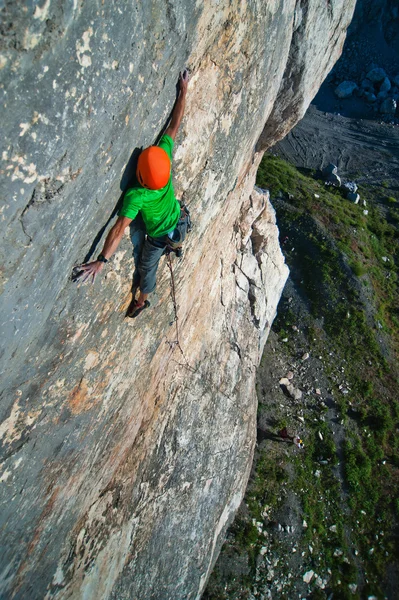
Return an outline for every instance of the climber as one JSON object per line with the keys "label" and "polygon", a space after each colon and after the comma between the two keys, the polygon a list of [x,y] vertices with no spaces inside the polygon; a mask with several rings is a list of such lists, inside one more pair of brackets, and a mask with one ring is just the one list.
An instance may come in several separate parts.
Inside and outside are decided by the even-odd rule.
{"label": "climber", "polygon": [[124,231],[140,211],[145,225],[147,234],[138,266],[140,294],[136,300],[134,297],[127,316],[136,317],[146,308],[150,306],[148,296],[156,287],[156,274],[159,262],[166,249],[179,247],[186,234],[189,217],[187,209],[181,207],[174,194],[171,173],[172,152],[175,138],[183,117],[189,78],[188,70],[179,74],[178,95],[172,114],[170,123],[157,146],[152,146],[144,150],[139,156],[136,174],[139,184],[127,190],[116,222],[107,235],[103,248],[96,261],[81,265],[80,270],[75,279],[81,278],[82,282],[92,279],[92,283],[116,250],[123,236]]}
{"label": "climber", "polygon": [[283,427],[278,433],[278,436],[285,440],[288,440],[294,443],[298,448],[302,449],[304,448],[304,444],[300,437],[296,434],[292,436],[288,434],[288,432],[287,427]]}

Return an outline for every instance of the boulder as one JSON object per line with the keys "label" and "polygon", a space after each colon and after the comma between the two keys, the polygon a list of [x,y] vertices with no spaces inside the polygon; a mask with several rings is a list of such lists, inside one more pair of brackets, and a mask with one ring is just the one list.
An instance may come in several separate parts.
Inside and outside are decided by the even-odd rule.
{"label": "boulder", "polygon": [[315,571],[311,570],[306,572],[305,573],[303,576],[303,581],[308,584],[309,584],[312,579],[314,576],[314,572]]}
{"label": "boulder", "polygon": [[328,177],[333,174],[336,175],[337,175],[337,170],[338,170],[337,166],[332,163],[329,163],[322,171],[322,173],[324,177]]}
{"label": "boulder", "polygon": [[354,193],[357,191],[358,187],[356,183],[354,182],[345,182],[343,185],[344,188],[347,193],[349,192],[353,192]]}
{"label": "boulder", "polygon": [[346,196],[348,200],[349,200],[355,203],[353,204],[358,204],[360,199],[360,195],[358,193],[354,192],[348,192]]}
{"label": "boulder", "polygon": [[380,107],[380,111],[382,114],[393,115],[395,114],[397,106],[397,101],[392,98],[386,98],[382,103]]}
{"label": "boulder", "polygon": [[382,92],[389,92],[389,91],[391,88],[391,83],[388,77],[385,77],[380,86],[379,90],[380,94]]}
{"label": "boulder", "polygon": [[341,83],[340,83],[334,91],[335,95],[340,98],[342,99],[350,97],[357,88],[358,87],[356,83],[352,81],[345,81]]}
{"label": "boulder", "polygon": [[327,584],[327,580],[326,579],[322,579],[319,575],[316,579],[315,584],[318,588],[322,589],[326,589],[325,588]]}
{"label": "boulder", "polygon": [[362,80],[361,84],[361,88],[365,89],[366,90],[373,90],[374,88],[374,84],[368,79],[366,78]]}
{"label": "boulder", "polygon": [[325,181],[325,184],[334,186],[339,187],[340,187],[341,183],[341,178],[336,174],[332,173]]}
{"label": "boulder", "polygon": [[380,91],[377,95],[377,100],[381,101],[385,100],[388,96],[388,92],[384,91]]}
{"label": "boulder", "polygon": [[302,399],[302,391],[297,388],[292,384],[288,378],[284,377],[280,379],[279,383],[283,390],[284,391],[293,399],[297,401]]}
{"label": "boulder", "polygon": [[377,98],[375,94],[371,92],[365,92],[364,96],[365,98],[368,103],[372,103],[376,102]]}
{"label": "boulder", "polygon": [[399,74],[395,76],[392,81],[393,81],[394,85],[399,87]]}
{"label": "boulder", "polygon": [[368,72],[366,76],[366,78],[373,82],[374,83],[378,83],[383,81],[387,76],[387,75],[384,69],[377,67]]}

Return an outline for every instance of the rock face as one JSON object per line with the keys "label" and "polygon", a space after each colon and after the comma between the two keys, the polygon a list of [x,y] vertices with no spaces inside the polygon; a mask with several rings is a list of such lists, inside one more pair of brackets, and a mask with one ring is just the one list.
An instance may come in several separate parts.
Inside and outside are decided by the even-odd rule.
{"label": "rock face", "polygon": [[[255,373],[287,274],[278,243],[278,233],[267,193],[252,188],[262,151],[286,134],[302,115],[340,52],[355,1],[253,1],[113,3],[43,0],[20,9],[14,2],[4,4],[0,62],[3,83],[2,186],[3,259],[2,292],[1,515],[2,546],[0,596],[13,599],[123,598],[199,598],[247,482],[255,440],[256,414]],[[132,245],[128,235],[107,268],[105,276],[92,287],[78,287],[69,281],[72,267],[100,250],[122,190],[128,185],[135,149],[153,143],[172,109],[177,72],[187,64],[192,73],[185,120],[177,142],[174,166],[176,193],[189,203],[195,226],[186,244],[184,260],[174,262],[180,347],[177,343],[168,268],[162,265],[152,308],[131,323],[123,319],[131,297]]]}

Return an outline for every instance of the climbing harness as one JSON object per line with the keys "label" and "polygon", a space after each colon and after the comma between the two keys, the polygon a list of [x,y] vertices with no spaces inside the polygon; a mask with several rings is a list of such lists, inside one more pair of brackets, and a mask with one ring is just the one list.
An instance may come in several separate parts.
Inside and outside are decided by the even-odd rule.
{"label": "climbing harness", "polygon": [[175,252],[178,257],[182,257],[182,251],[181,247],[186,235],[192,230],[192,226],[189,209],[183,204],[180,204],[181,208],[180,217],[178,222],[176,226],[172,231],[167,234],[166,247]]}

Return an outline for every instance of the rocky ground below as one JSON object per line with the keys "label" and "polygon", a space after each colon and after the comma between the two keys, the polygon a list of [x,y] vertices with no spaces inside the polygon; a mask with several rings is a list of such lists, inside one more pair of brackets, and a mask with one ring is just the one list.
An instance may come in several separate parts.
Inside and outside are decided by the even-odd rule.
{"label": "rocky ground below", "polygon": [[336,164],[341,175],[355,178],[358,183],[366,183],[391,187],[397,192],[399,179],[399,127],[379,122],[342,116],[319,110],[316,105],[311,105],[302,121],[294,128],[290,134],[275,146],[272,151],[297,167],[312,170],[322,169],[331,161]]}
{"label": "rocky ground below", "polygon": [[[267,179],[280,228],[280,242],[291,271],[258,373],[258,441],[252,473],[245,498],[230,532],[204,596],[206,600],[270,598],[343,598],[394,599],[398,585],[396,546],[399,506],[395,505],[399,460],[397,441],[399,410],[395,395],[398,389],[397,365],[397,283],[399,200],[392,178],[390,187],[359,183],[361,201],[356,204],[346,198],[342,188],[326,185],[315,170],[311,176],[298,172],[276,156],[268,155],[259,169],[259,180]],[[303,450],[280,434],[285,427],[290,436],[299,436],[304,442]]]}
{"label": "rocky ground below", "polygon": [[[331,477],[331,470],[341,482],[339,463],[331,466],[331,456],[325,452],[324,444],[326,428],[331,429],[338,449],[342,444],[343,434],[341,420],[324,356],[318,354],[320,339],[312,341],[306,333],[309,323],[307,311],[291,279],[283,295],[279,326],[288,318],[293,324],[271,334],[263,357],[258,379],[259,416],[258,421],[258,442],[252,476],[247,495],[227,540],[205,598],[308,598],[318,590],[331,590],[333,573],[326,554],[348,565],[346,581],[335,580],[335,585],[343,587],[343,598],[347,590],[357,588],[354,566],[356,549],[342,548],[342,522],[335,519],[341,500],[335,484],[332,491],[324,488],[323,477]],[[345,365],[331,356],[336,378],[343,382],[342,393],[346,393],[349,386],[345,379]],[[279,431],[285,427],[290,435],[299,435],[305,444],[303,449],[298,448],[294,443],[279,436]],[[242,527],[258,552],[242,551]],[[320,503],[324,509],[310,519],[306,496],[314,503]],[[329,550],[323,548],[320,537],[322,530],[330,543]],[[317,489],[310,492],[304,473],[312,479],[311,486]],[[289,392],[282,381],[288,378],[292,386]],[[263,487],[259,477],[269,478]],[[252,516],[257,507],[259,514],[256,519]]]}

